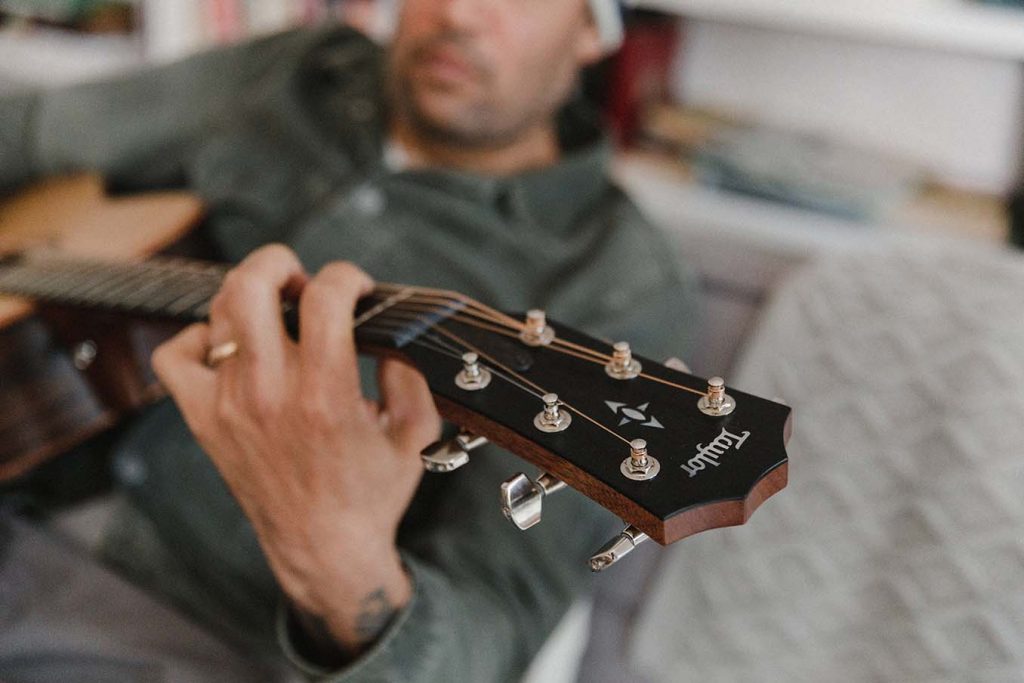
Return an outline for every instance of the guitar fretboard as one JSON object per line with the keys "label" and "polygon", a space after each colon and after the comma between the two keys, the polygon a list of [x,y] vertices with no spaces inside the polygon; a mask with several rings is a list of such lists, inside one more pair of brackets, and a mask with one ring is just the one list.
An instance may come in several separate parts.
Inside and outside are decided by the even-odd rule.
{"label": "guitar fretboard", "polygon": [[[188,323],[206,320],[209,316],[210,302],[219,289],[230,265],[182,258],[156,258],[141,262],[114,262],[67,256],[50,252],[27,252],[0,259],[0,294],[17,295],[60,306],[104,310],[135,316],[156,317]],[[420,292],[419,288],[381,283],[372,293],[360,300],[356,310],[357,339],[361,342],[400,347],[417,338],[436,324],[454,315],[469,303],[464,297],[453,298]],[[297,310],[291,302],[282,303],[282,312],[291,334],[298,336]]]}
{"label": "guitar fretboard", "polygon": [[185,321],[204,320],[209,312],[209,301],[218,290],[228,267],[222,264],[182,259],[156,259],[144,262],[117,263],[47,254],[25,254],[0,261],[0,292],[26,297],[60,305],[103,309],[132,314],[162,317]]}

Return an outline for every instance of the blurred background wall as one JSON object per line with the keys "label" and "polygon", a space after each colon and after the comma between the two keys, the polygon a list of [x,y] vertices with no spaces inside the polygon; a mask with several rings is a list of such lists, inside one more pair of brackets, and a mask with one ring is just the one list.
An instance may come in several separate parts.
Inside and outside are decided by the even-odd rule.
{"label": "blurred background wall", "polygon": [[[1024,234],[1021,170],[1024,142],[1024,0],[628,0],[626,41],[620,53],[588,75],[586,92],[603,106],[621,148],[615,173],[654,221],[678,237],[681,255],[696,263],[707,294],[711,337],[726,339],[692,360],[696,371],[718,372],[728,368],[767,291],[794,262],[813,252],[886,235],[910,233],[999,244]],[[399,0],[0,0],[0,92],[96,78],[301,25],[344,20],[385,41]]]}

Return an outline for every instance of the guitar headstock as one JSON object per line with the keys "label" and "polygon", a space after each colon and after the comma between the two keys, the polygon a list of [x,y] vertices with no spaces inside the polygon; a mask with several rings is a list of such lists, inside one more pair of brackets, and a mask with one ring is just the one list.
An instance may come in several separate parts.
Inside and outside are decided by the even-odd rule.
{"label": "guitar headstock", "polygon": [[591,561],[595,571],[614,562],[647,536],[664,545],[704,530],[744,523],[762,502],[787,484],[787,445],[791,413],[787,406],[723,386],[718,379],[704,380],[631,353],[627,345],[602,342],[558,323],[545,321],[539,310],[523,315],[498,312],[455,293],[386,286],[360,305],[356,334],[362,346],[377,353],[400,354],[425,374],[441,413],[465,431],[454,442],[435,446],[423,455],[429,470],[446,471],[466,463],[468,451],[488,439],[540,467],[542,475],[532,480],[519,474],[500,486],[505,514],[522,529],[539,521],[542,498],[566,483],[622,518],[630,527]]}

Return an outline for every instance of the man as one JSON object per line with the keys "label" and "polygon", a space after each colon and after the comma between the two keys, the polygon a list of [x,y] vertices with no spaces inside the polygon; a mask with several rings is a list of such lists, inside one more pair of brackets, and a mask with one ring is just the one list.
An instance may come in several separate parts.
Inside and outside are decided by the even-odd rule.
{"label": "man", "polygon": [[[663,357],[684,349],[694,333],[687,286],[662,239],[604,176],[606,145],[593,121],[571,100],[577,72],[615,43],[614,7],[605,0],[406,0],[386,63],[371,44],[347,31],[299,32],[166,68],[159,75],[7,102],[7,129],[31,133],[15,139],[0,180],[12,187],[39,173],[84,166],[104,168],[123,185],[164,185],[181,180],[202,195],[210,207],[208,230],[227,258],[240,260],[212,305],[210,324],[191,327],[154,354],[155,367],[208,456],[197,447],[173,405],[160,406],[140,424],[118,453],[118,469],[129,501],[106,547],[112,561],[252,653],[266,653],[271,630],[299,669],[336,680],[515,680],[586,579],[586,558],[612,529],[592,504],[573,493],[552,500],[541,526],[521,535],[503,521],[494,495],[498,482],[522,467],[504,453],[483,453],[455,474],[422,480],[418,452],[438,434],[439,421],[422,376],[397,361],[381,361],[377,375],[379,401],[368,400],[359,380],[351,328],[354,303],[376,278],[457,289],[506,309],[546,308],[551,315],[596,334],[631,340],[639,352]],[[298,299],[302,330],[297,344],[286,337],[278,314],[281,296]]]}

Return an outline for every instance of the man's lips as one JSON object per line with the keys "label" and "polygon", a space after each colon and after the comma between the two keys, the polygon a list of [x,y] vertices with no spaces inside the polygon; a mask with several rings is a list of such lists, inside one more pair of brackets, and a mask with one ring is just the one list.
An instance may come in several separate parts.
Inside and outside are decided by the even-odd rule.
{"label": "man's lips", "polygon": [[479,80],[481,71],[460,53],[458,49],[447,47],[436,47],[425,52],[419,66],[427,71],[428,75],[441,81],[457,83]]}

